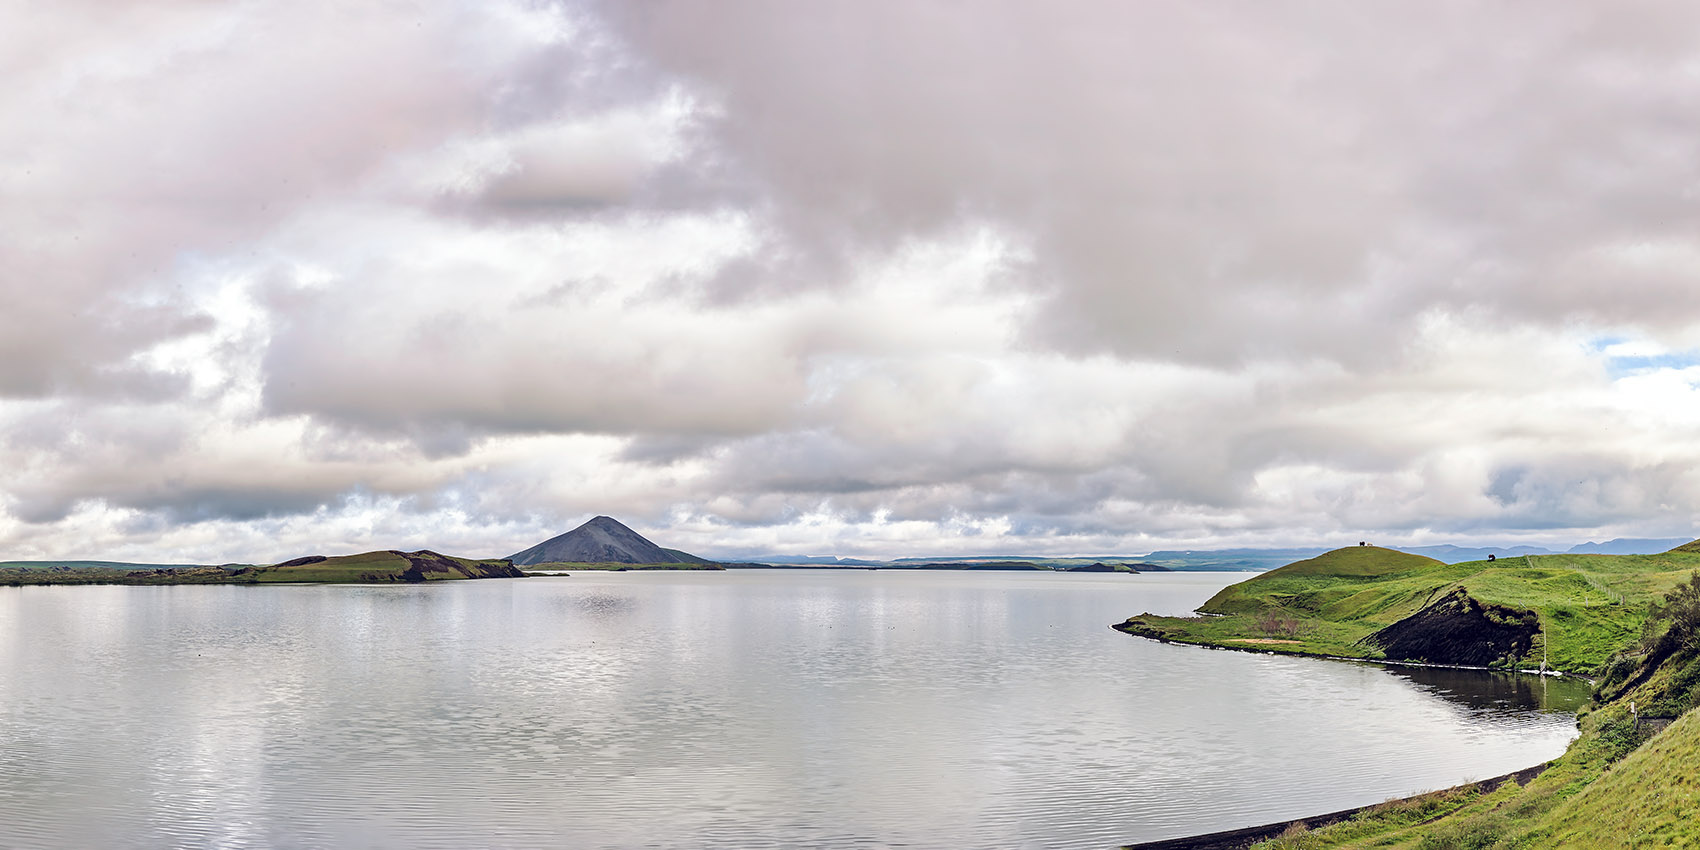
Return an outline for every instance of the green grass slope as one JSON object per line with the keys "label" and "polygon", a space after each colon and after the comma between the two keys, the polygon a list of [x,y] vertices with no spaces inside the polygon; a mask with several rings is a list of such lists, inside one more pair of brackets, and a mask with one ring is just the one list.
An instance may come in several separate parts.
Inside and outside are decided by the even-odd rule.
{"label": "green grass slope", "polygon": [[1276,579],[1303,576],[1328,577],[1368,577],[1381,576],[1445,564],[1438,560],[1424,556],[1373,546],[1356,546],[1333,550],[1309,559],[1298,561],[1269,572],[1259,578]]}
{"label": "green grass slope", "polygon": [[1596,671],[1615,651],[1636,636],[1647,616],[1647,606],[1700,567],[1700,552],[1684,547],[1659,555],[1552,555],[1446,564],[1425,557],[1376,547],[1348,547],[1277,569],[1224,589],[1198,609],[1211,617],[1177,618],[1140,615],[1117,627],[1125,632],[1165,640],[1268,651],[1379,659],[1389,656],[1369,638],[1460,591],[1483,610],[1479,615],[1495,622],[1525,619],[1538,624],[1538,632],[1494,660],[1493,666],[1538,667],[1545,661],[1552,669],[1586,673]]}
{"label": "green grass slope", "polygon": [[1700,714],[1690,711],[1560,806],[1540,817],[1523,846],[1592,848],[1700,847],[1700,780],[1695,772],[1700,763]]}
{"label": "green grass slope", "polygon": [[355,582],[359,583],[416,582],[478,578],[523,577],[523,573],[505,559],[477,560],[448,556],[426,550],[408,552],[385,550],[338,557],[310,556],[255,569],[237,576],[236,580],[260,583],[291,582]]}

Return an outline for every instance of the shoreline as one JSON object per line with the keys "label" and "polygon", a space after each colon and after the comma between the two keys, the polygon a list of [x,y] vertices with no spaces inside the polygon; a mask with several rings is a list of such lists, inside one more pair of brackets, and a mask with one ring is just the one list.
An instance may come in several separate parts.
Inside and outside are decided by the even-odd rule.
{"label": "shoreline", "polygon": [[1108,626],[1113,630],[1129,636],[1166,644],[1216,650],[1223,650],[1381,665],[1423,668],[1465,670],[1581,680],[1593,685],[1595,680],[1579,673],[1555,669],[1548,670],[1500,668],[1484,666],[1356,657],[1313,652],[1302,649],[1276,649],[1261,645],[1234,646],[1223,644],[1153,636],[1122,628],[1123,624],[1119,623]]}
{"label": "shoreline", "polygon": [[[1119,850],[1244,850],[1258,843],[1275,838],[1296,827],[1315,829],[1347,821],[1359,814],[1393,803],[1408,803],[1473,788],[1487,794],[1512,780],[1522,787],[1553,764],[1549,761],[1531,767],[1483,780],[1358,807],[1242,828],[1123,845]],[[1388,666],[1461,670],[1582,680],[1593,686],[1596,680],[1579,674],[1557,670],[1544,671],[1354,657],[1312,652],[1301,649],[1276,649],[1265,645],[1251,644],[1240,646],[1158,637],[1123,628],[1119,622],[1109,627],[1123,634],[1156,642],[1212,650],[1224,650]]]}
{"label": "shoreline", "polygon": [[1306,817],[1253,826],[1202,834],[1123,845],[1118,850],[1244,850],[1259,842],[1275,838],[1297,825],[1314,829],[1346,821],[1360,813],[1373,810],[1392,803],[1416,801],[1435,796],[1452,794],[1472,787],[1485,794],[1497,789],[1509,781],[1523,786],[1550,767],[1550,761],[1531,767],[1483,780],[1358,807]]}

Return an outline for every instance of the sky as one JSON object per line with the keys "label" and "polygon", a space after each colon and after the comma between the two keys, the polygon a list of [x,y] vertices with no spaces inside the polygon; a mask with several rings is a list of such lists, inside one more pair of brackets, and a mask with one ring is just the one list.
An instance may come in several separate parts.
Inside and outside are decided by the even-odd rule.
{"label": "sky", "polygon": [[1620,537],[1700,537],[1700,5],[1683,3],[935,2],[896,0],[633,2],[280,0],[0,3],[0,427],[0,559],[93,558],[161,563],[258,562],[392,547],[502,557],[606,513],[662,544],[711,557],[1145,553],[1156,548],[1428,543],[1561,545]]}

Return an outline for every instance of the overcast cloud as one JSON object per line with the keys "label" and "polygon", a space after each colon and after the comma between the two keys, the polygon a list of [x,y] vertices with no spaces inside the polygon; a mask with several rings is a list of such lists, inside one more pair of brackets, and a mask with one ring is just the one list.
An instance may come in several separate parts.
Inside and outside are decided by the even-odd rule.
{"label": "overcast cloud", "polygon": [[296,2],[0,3],[0,397],[0,557],[224,562],[421,545],[467,555],[506,555],[604,513],[664,544],[711,556],[1137,553],[1167,547],[1462,543],[1560,545],[1619,536],[1700,537],[1700,8],[1687,4],[920,2]]}

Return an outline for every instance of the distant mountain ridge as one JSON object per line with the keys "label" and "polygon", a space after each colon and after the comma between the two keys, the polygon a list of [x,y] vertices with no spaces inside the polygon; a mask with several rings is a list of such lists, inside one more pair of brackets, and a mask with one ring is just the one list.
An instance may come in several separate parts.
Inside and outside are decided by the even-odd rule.
{"label": "distant mountain ridge", "polygon": [[680,563],[709,564],[715,562],[681,551],[660,547],[611,517],[597,516],[571,531],[545,541],[508,557],[515,566],[530,566],[549,563],[590,563],[647,564]]}
{"label": "distant mountain ridge", "polygon": [[1517,557],[1528,555],[1573,554],[1645,555],[1662,554],[1689,542],[1687,538],[1618,538],[1607,541],[1581,543],[1561,552],[1543,547],[1523,545],[1511,547],[1461,547],[1448,544],[1443,545],[1412,547],[1389,547],[1402,551],[1425,555],[1449,563],[1484,560],[1490,555],[1500,558]]}
{"label": "distant mountain ridge", "polygon": [[757,554],[744,559],[753,562],[777,565],[842,566],[885,566],[889,561],[849,558],[834,556],[803,556],[779,554]]}
{"label": "distant mountain ridge", "polygon": [[786,568],[917,570],[941,570],[1095,572],[1133,573],[1172,571],[1167,567],[1122,556],[1086,557],[952,556],[933,558],[912,557],[881,561],[823,556],[764,555],[752,558],[751,562],[727,566]]}
{"label": "distant mountain ridge", "polygon": [[[903,557],[884,561],[832,556],[756,555],[746,560],[775,565],[905,568],[927,563],[935,568],[951,563],[989,563],[999,561],[1019,561],[1049,564],[1061,570],[1094,560],[1124,563],[1144,572],[1156,569],[1187,571],[1265,571],[1325,554],[1327,547],[1241,548],[1160,550],[1141,556],[1118,555],[1096,556],[1091,559],[1050,557],[1039,555],[994,555],[939,557]],[[1642,555],[1661,554],[1688,542],[1689,538],[1618,538],[1607,541],[1581,543],[1562,551],[1539,546],[1521,545],[1506,547],[1482,546],[1472,547],[1449,544],[1418,546],[1388,546],[1387,549],[1425,556],[1449,564],[1488,559],[1489,555],[1499,559],[1558,554],[1581,554]]]}
{"label": "distant mountain ridge", "polygon": [[1552,550],[1543,547],[1523,545],[1508,547],[1462,547],[1450,544],[1410,547],[1388,547],[1399,551],[1423,555],[1449,564],[1470,561],[1485,560],[1491,556],[1497,558],[1510,558],[1526,556],[1558,554]]}
{"label": "distant mountain ridge", "polygon": [[1298,548],[1236,548],[1213,550],[1158,550],[1144,556],[1144,560],[1178,571],[1266,571],[1298,561],[1318,556],[1329,550],[1321,547],[1302,547]]}
{"label": "distant mountain ridge", "polygon": [[[1558,554],[1608,554],[1617,555],[1640,554],[1661,554],[1687,542],[1686,538],[1619,538],[1608,541],[1581,543],[1562,551],[1539,546],[1522,545],[1507,547],[1469,547],[1447,544],[1420,546],[1387,546],[1388,549],[1426,556],[1449,564],[1497,558],[1509,558]],[[1212,550],[1164,550],[1152,552],[1145,559],[1179,570],[1269,570],[1297,561],[1316,557],[1328,550],[1320,548],[1232,548]]]}
{"label": "distant mountain ridge", "polygon": [[1688,544],[1692,541],[1680,538],[1619,538],[1601,543],[1590,542],[1576,545],[1567,550],[1567,554],[1660,554]]}

